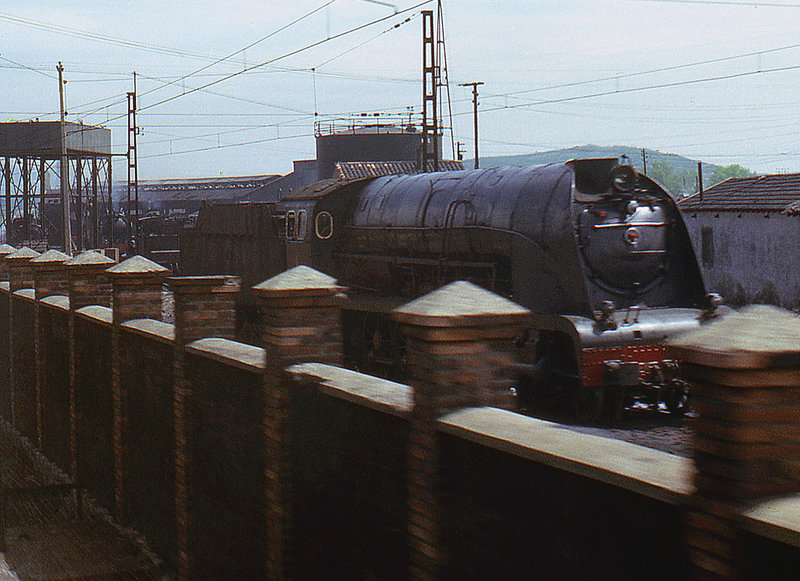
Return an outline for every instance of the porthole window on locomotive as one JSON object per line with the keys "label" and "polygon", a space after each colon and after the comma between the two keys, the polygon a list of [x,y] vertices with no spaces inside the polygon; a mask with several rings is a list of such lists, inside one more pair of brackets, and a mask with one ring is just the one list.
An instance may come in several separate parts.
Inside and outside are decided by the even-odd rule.
{"label": "porthole window on locomotive", "polygon": [[286,238],[290,240],[295,240],[295,211],[289,211],[286,215],[285,223],[286,229]]}
{"label": "porthole window on locomotive", "polygon": [[315,217],[315,231],[318,238],[323,240],[331,238],[333,234],[333,217],[328,211],[322,211]]}
{"label": "porthole window on locomotive", "polygon": [[304,210],[300,210],[297,215],[296,232],[296,236],[297,240],[305,240],[307,233],[308,223],[307,216],[307,212]]}

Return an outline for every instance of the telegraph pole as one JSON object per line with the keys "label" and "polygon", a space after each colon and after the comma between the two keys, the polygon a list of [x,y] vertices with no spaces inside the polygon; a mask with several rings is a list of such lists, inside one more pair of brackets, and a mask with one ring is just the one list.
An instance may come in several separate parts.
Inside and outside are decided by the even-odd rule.
{"label": "telegraph pole", "polygon": [[698,189],[699,195],[698,197],[701,201],[703,198],[703,185],[702,166],[702,162],[698,161],[697,165],[698,173]]}
{"label": "telegraph pole", "polygon": [[463,83],[459,85],[466,87],[471,86],[473,95],[473,110],[474,132],[474,168],[479,169],[478,140],[478,93],[477,86],[485,84],[482,82],[472,82],[470,83]]}
{"label": "telegraph pole", "polygon": [[66,138],[64,94],[63,66],[60,60],[57,68],[59,79],[60,119],[61,149],[60,176],[60,187],[62,207],[63,223],[63,250],[65,254],[72,256],[71,212],[69,190],[69,171]]}
{"label": "telegraph pole", "polygon": [[642,148],[641,152],[643,165],[643,172],[641,173],[647,174],[647,160],[646,149]]}

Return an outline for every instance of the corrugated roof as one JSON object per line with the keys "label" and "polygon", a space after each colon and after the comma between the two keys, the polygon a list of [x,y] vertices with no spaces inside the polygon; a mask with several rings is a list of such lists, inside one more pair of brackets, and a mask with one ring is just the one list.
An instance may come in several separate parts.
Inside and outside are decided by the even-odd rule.
{"label": "corrugated roof", "polygon": [[[416,174],[418,168],[417,163],[412,161],[341,161],[336,163],[336,172],[340,179],[348,180],[362,178],[372,178],[390,175],[407,174]],[[439,171],[458,171],[466,169],[461,161],[443,160],[439,162]],[[429,163],[426,168],[428,172],[433,172],[433,164]]]}
{"label": "corrugated roof", "polygon": [[[150,202],[174,201],[183,200],[216,200],[239,199],[245,198],[250,192],[280,177],[276,175],[261,175],[257,176],[245,176],[225,178],[197,178],[154,180],[139,180],[139,201]],[[124,200],[127,193],[127,184],[118,183],[114,185],[114,198],[120,200]]]}
{"label": "corrugated roof", "polygon": [[702,194],[698,193],[679,201],[679,205],[683,211],[743,211],[776,212],[788,211],[790,207],[800,202],[800,174],[776,174],[742,178],[730,178],[705,190]]}

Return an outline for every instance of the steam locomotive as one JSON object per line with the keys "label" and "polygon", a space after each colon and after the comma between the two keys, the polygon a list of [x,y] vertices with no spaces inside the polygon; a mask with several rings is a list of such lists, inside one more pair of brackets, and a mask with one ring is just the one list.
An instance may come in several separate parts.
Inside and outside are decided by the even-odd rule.
{"label": "steam locomotive", "polygon": [[570,400],[580,415],[592,420],[604,412],[614,416],[637,401],[666,405],[674,413],[684,413],[688,404],[688,385],[679,379],[677,363],[666,358],[664,340],[674,334],[694,327],[719,312],[719,301],[707,294],[686,229],[675,203],[655,181],[614,159],[592,159],[535,167],[509,167],[481,170],[402,175],[348,181],[326,180],[287,195],[270,208],[276,252],[275,272],[305,263],[334,276],[351,291],[344,319],[345,353],[354,365],[370,370],[396,370],[402,363],[402,343],[388,313],[397,306],[453,280],[466,279],[513,300],[534,312],[533,325],[516,341],[519,399],[525,407],[546,399]]}

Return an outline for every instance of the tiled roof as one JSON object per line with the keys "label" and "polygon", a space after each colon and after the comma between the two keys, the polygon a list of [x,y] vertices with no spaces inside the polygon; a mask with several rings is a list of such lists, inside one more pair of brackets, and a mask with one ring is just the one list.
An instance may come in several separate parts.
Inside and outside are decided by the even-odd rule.
{"label": "tiled roof", "polygon": [[800,203],[800,174],[776,174],[742,178],[731,178],[708,188],[701,194],[697,193],[678,202],[683,211],[744,211],[775,212],[790,211],[789,208]]}
{"label": "tiled roof", "polygon": [[[346,180],[360,178],[380,177],[389,175],[408,174],[416,174],[418,168],[417,163],[412,161],[347,161],[336,163],[336,171],[339,178]],[[466,169],[461,161],[440,160],[439,165],[439,171],[458,171]],[[432,162],[427,165],[427,171],[433,171]]]}
{"label": "tiled roof", "polygon": [[318,199],[323,197],[348,185],[369,178],[346,180],[334,178],[322,180],[294,190],[282,198],[282,200],[292,201]]}

